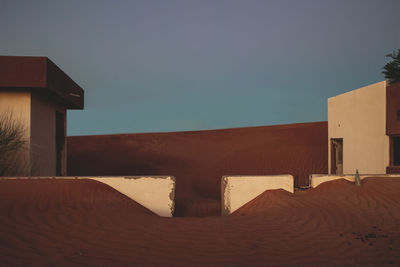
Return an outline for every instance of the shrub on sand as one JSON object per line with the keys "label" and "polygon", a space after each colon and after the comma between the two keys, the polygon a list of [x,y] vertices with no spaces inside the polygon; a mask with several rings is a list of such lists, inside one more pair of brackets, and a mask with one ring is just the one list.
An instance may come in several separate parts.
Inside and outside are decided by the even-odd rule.
{"label": "shrub on sand", "polygon": [[12,112],[6,111],[0,115],[0,176],[4,176],[27,175],[29,168],[27,168],[27,162],[25,159],[24,149],[29,142],[25,136],[25,127],[20,121],[15,119]]}

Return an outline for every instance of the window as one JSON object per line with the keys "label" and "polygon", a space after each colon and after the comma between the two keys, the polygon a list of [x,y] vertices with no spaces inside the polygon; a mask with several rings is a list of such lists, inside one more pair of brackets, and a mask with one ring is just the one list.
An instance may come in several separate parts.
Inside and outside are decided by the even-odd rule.
{"label": "window", "polygon": [[400,120],[400,110],[397,110],[397,120]]}

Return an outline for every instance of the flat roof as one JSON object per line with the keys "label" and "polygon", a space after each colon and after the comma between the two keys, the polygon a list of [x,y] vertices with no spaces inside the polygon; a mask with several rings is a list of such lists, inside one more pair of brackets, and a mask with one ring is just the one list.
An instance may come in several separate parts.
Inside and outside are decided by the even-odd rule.
{"label": "flat roof", "polygon": [[15,91],[25,91],[27,90],[38,93],[51,98],[67,108],[68,109],[84,109],[84,90],[77,84],[55,64],[48,57],[4,56],[0,56],[0,90],[4,91],[8,90]]}

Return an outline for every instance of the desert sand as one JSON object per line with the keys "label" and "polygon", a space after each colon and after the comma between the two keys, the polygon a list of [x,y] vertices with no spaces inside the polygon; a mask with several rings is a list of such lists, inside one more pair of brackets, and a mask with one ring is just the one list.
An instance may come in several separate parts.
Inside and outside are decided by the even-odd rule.
{"label": "desert sand", "polygon": [[70,137],[68,141],[69,171],[71,175],[174,175],[177,179],[176,197],[177,215],[183,217],[161,218],[107,185],[93,180],[77,179],[38,179],[12,180],[0,179],[0,226],[2,230],[0,240],[0,266],[208,266],[376,266],[400,264],[400,178],[369,177],[363,180],[360,188],[343,179],[327,182],[313,189],[297,190],[294,194],[281,190],[271,190],[265,192],[227,217],[220,217],[220,180],[223,175],[241,174],[252,175],[289,173],[295,176],[297,186],[308,184],[308,173],[327,173],[327,122],[193,132]]}
{"label": "desert sand", "polygon": [[292,194],[282,190],[267,191],[228,217],[176,218],[160,218],[108,186],[92,180],[58,180],[54,179],[34,180],[0,180],[0,226],[2,230],[0,240],[0,266],[72,266],[76,265],[95,266],[262,266],[270,265],[297,266],[311,265],[316,266],[376,266],[400,264],[400,178],[365,178],[360,187],[342,179],[325,183],[316,188]]}
{"label": "desert sand", "polygon": [[308,175],[314,173],[327,173],[327,141],[328,135],[327,122],[315,122],[283,125],[202,131],[161,133],[128,134],[68,137],[68,175],[171,175],[176,177],[176,216],[207,216],[220,214],[220,183],[222,175],[261,175],[290,174],[294,176],[296,186],[303,186],[308,185]]}

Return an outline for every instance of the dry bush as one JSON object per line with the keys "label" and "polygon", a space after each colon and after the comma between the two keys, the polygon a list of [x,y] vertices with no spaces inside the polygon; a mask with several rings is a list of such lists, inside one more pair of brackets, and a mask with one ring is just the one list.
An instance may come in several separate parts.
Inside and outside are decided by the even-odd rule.
{"label": "dry bush", "polygon": [[26,154],[24,150],[28,144],[28,140],[25,136],[25,127],[19,120],[15,119],[12,112],[6,111],[0,115],[0,176],[6,176],[29,175],[29,164],[26,158]]}

